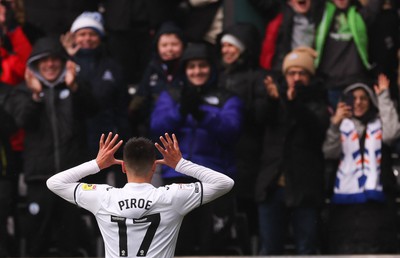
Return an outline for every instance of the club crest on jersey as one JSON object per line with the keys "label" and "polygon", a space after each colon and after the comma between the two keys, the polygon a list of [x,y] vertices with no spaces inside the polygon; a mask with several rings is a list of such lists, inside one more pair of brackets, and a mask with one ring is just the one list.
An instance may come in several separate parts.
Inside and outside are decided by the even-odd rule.
{"label": "club crest on jersey", "polygon": [[94,184],[82,184],[82,190],[86,191],[95,190],[96,190],[96,185]]}

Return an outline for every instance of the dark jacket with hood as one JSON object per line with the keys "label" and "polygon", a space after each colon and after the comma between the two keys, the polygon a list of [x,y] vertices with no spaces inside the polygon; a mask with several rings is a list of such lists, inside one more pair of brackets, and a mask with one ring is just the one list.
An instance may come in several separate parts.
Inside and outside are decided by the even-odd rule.
{"label": "dark jacket with hood", "polygon": [[131,115],[134,119],[138,119],[145,122],[146,128],[148,124],[148,116],[152,111],[156,101],[161,92],[170,87],[176,87],[182,79],[182,77],[178,72],[180,63],[178,59],[164,62],[160,57],[158,51],[158,42],[162,34],[175,34],[182,42],[185,47],[185,41],[182,30],[173,22],[164,22],[161,26],[157,34],[154,39],[154,42],[152,56],[142,78],[137,91],[133,97],[133,99],[130,104],[129,110]]}
{"label": "dark jacket with hood", "polygon": [[86,124],[88,136],[88,146],[92,158],[96,157],[98,149],[98,142],[102,133],[113,132],[118,133],[121,139],[128,140],[130,132],[128,118],[128,109],[129,97],[126,85],[122,73],[122,69],[120,65],[108,55],[102,43],[97,49],[80,49],[72,59],[80,66],[78,75],[78,79],[89,85],[92,91],[93,96],[99,104],[99,108],[95,114],[87,119]]}
{"label": "dark jacket with hood", "polygon": [[84,120],[86,112],[97,105],[91,96],[90,90],[86,88],[84,84],[78,82],[78,88],[76,92],[72,92],[65,84],[65,77],[66,71],[65,66],[57,79],[52,82],[47,81],[39,74],[38,67],[38,61],[49,56],[56,56],[62,59],[64,64],[67,60],[67,56],[62,46],[57,38],[48,37],[37,40],[27,64],[29,68],[39,80],[42,86],[42,91],[40,94],[40,101],[34,101],[32,98],[32,93],[25,83],[19,85],[11,98],[13,102],[13,114],[19,127],[24,128],[26,133],[25,137],[24,166],[25,180],[28,182],[40,180],[41,181],[47,180],[51,175],[81,163],[87,159]]}
{"label": "dark jacket with hood", "polygon": [[[207,59],[211,64],[211,75],[208,81],[202,86],[192,86],[186,77],[181,89],[174,88],[161,93],[151,117],[151,133],[158,136],[168,132],[174,132],[179,139],[181,150],[184,158],[208,167],[225,174],[233,178],[236,176],[234,151],[234,147],[240,134],[242,122],[242,113],[243,105],[241,99],[225,89],[217,88],[217,75],[215,66],[211,61],[209,53],[204,44],[194,44],[188,46],[183,55],[182,59],[183,67],[187,61],[194,59]],[[182,177],[183,175],[164,165],[162,172],[164,178]]]}
{"label": "dark jacket with hood", "polygon": [[247,23],[239,23],[229,27],[220,34],[218,41],[218,49],[222,50],[221,38],[225,35],[229,35],[233,36],[241,42],[245,48],[236,61],[231,64],[225,64],[221,57],[218,81],[219,88],[223,88],[232,92],[241,98],[244,104],[243,119],[243,124],[240,138],[235,146],[237,169],[237,181],[235,185],[238,190],[238,194],[247,196],[251,199],[254,199],[254,186],[259,165],[259,159],[261,150],[262,138],[262,131],[260,126],[257,126],[255,119],[254,101],[259,93],[259,85],[262,85],[263,77],[263,72],[257,68],[258,64],[259,44],[259,34],[255,26]]}
{"label": "dark jacket with hood", "polygon": [[261,158],[261,166],[257,180],[256,189],[256,201],[262,202],[268,199],[270,194],[278,187],[280,178],[284,176],[285,198],[286,205],[290,207],[316,207],[322,204],[324,198],[323,193],[324,189],[323,185],[324,159],[322,148],[326,130],[329,124],[329,115],[325,92],[319,80],[311,80],[310,86],[296,85],[297,94],[294,100],[289,101],[286,96],[286,82],[281,84],[280,93],[281,97],[277,100],[267,97],[257,100],[257,119],[264,125],[263,144],[264,148]]}
{"label": "dark jacket with hood", "polygon": [[172,22],[165,22],[160,28],[157,34],[154,39],[153,51],[152,55],[153,55],[145,72],[139,86],[139,95],[148,97],[152,96],[155,100],[160,93],[160,92],[166,89],[169,85],[173,85],[180,80],[179,73],[179,59],[168,61],[163,61],[160,57],[158,51],[158,42],[161,36],[165,34],[175,34],[182,42],[184,47],[186,41],[185,41],[182,30],[178,26]]}

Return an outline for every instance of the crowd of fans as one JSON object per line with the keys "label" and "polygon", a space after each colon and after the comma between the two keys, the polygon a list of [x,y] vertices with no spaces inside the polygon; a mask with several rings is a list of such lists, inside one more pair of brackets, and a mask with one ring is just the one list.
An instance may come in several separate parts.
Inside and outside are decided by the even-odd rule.
{"label": "crowd of fans", "polygon": [[[100,135],[109,132],[118,133],[123,141],[136,136],[145,136],[155,141],[166,132],[177,134],[184,158],[223,173],[235,180],[235,186],[231,193],[190,213],[184,220],[177,244],[176,255],[389,254],[400,253],[397,200],[400,192],[393,160],[400,151],[399,89],[400,6],[397,0],[255,0],[238,1],[218,0],[109,0],[88,1],[0,0],[0,207],[0,257],[91,257],[101,255],[97,250],[99,235],[90,215],[50,193],[45,184],[49,176],[96,157]],[[113,167],[84,180],[93,184],[108,183],[117,187],[125,184],[120,167]],[[154,186],[195,181],[168,168],[159,166]]]}

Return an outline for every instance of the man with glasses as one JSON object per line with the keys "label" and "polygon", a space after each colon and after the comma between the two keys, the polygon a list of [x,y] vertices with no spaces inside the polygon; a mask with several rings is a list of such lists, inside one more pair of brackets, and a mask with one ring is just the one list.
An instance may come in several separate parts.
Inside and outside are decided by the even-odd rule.
{"label": "man with glasses", "polygon": [[288,225],[292,228],[295,247],[295,253],[303,255],[315,254],[319,251],[318,242],[318,222],[319,210],[324,200],[323,176],[324,170],[324,160],[322,150],[322,145],[325,133],[329,124],[329,115],[326,94],[320,81],[315,78],[314,60],[316,56],[314,49],[300,46],[285,56],[282,67],[283,77],[274,81],[271,76],[267,76],[264,81],[266,96],[258,100],[255,108],[256,116],[263,127],[264,139],[262,144],[261,163],[256,185],[256,200],[258,204],[261,252],[262,255],[280,255],[286,252]]}

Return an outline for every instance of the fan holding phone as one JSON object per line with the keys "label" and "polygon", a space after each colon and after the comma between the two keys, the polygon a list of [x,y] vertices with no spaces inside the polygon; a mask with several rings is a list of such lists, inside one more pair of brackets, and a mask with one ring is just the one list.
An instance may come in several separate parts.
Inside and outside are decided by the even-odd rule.
{"label": "fan holding phone", "polygon": [[[335,114],[331,117],[331,124],[327,132],[323,148],[325,158],[339,161],[335,176],[332,194],[330,198],[328,229],[329,234],[328,253],[333,254],[352,254],[391,253],[396,252],[397,245],[396,238],[396,230],[393,226],[396,222],[396,210],[391,208],[395,205],[394,199],[398,192],[398,188],[391,166],[391,145],[400,135],[400,125],[398,115],[394,104],[390,97],[389,90],[389,81],[385,75],[380,74],[374,89],[363,83],[352,84],[344,90],[342,99],[338,104]],[[357,224],[347,218],[357,218]],[[385,239],[378,242],[377,239]]]}

